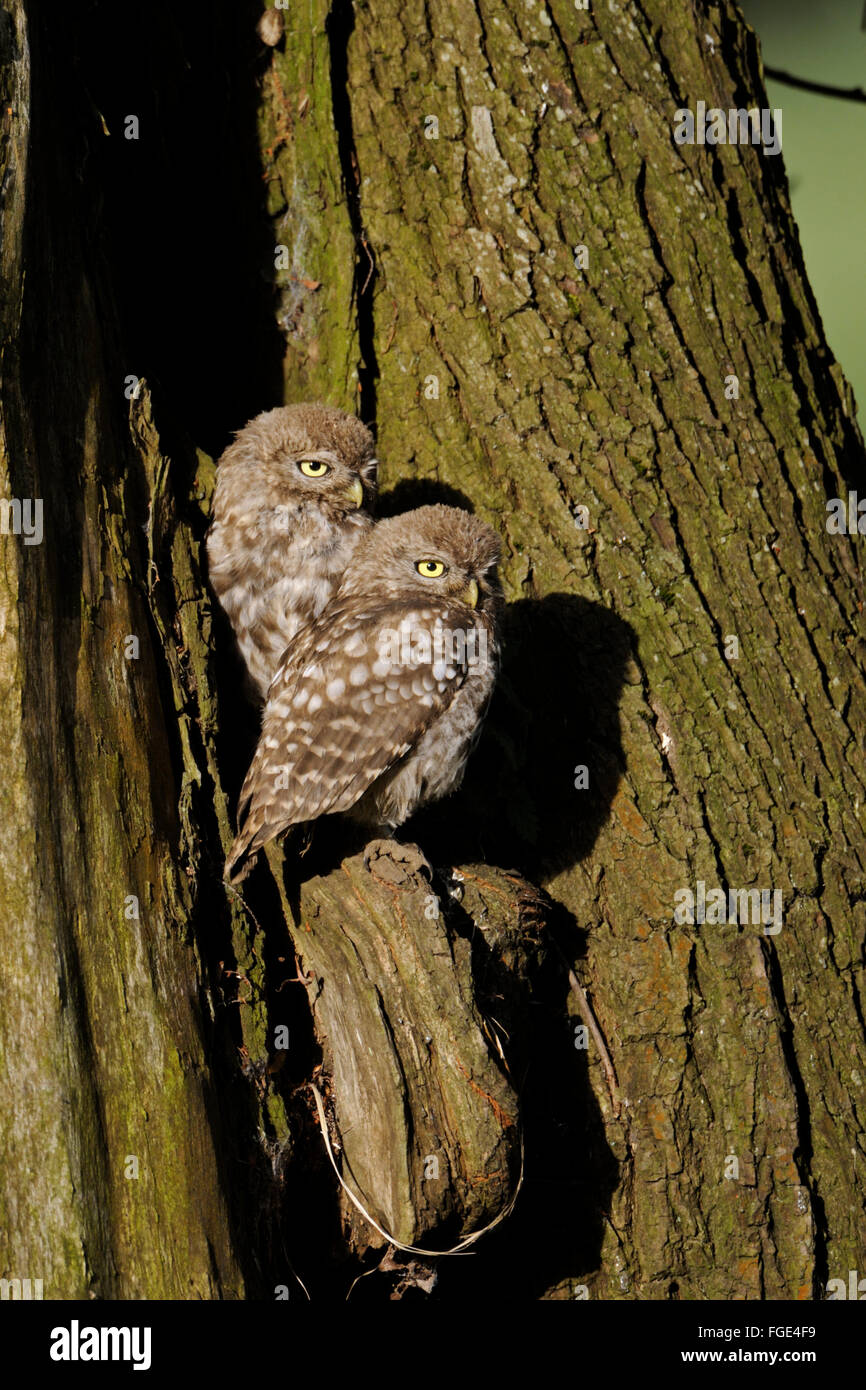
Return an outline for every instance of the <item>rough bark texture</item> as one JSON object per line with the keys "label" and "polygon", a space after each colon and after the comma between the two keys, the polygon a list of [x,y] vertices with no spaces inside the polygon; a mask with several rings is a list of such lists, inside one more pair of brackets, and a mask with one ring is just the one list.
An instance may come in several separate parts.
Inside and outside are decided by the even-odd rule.
{"label": "rough bark texture", "polygon": [[[523,965],[539,963],[534,920],[524,928],[525,909],[533,900],[515,877],[489,890],[518,907],[501,940],[491,939],[489,922],[462,918],[469,931],[443,908],[409,850],[404,864],[383,848],[366,856],[346,859],[340,872],[312,878],[302,891],[300,932],[296,938],[308,977],[317,1031],[324,1041],[325,1066],[336,1101],[343,1165],[355,1192],[380,1225],[402,1243],[417,1246],[429,1231],[447,1223],[463,1238],[497,1221],[511,1201],[521,1174],[521,1144],[517,1096],[509,1081],[503,1042],[509,1035],[484,1018],[475,997],[478,983],[487,1008],[502,999],[477,956],[494,956],[494,975],[509,977],[519,991]],[[466,878],[461,874],[449,887],[462,900]],[[371,1239],[363,1223],[354,1237],[357,1244]],[[502,960],[516,949],[521,960]],[[347,1209],[346,1215],[357,1226],[355,1213]]]}
{"label": "rough bark texture", "polygon": [[[44,52],[20,5],[12,5],[5,28],[5,144],[2,464],[6,496],[44,500],[44,541],[28,547],[16,536],[4,537],[2,715],[8,764],[3,780],[2,945],[2,1267],[7,1277],[42,1279],[47,1297],[233,1297],[243,1289],[229,1230],[213,1107],[213,1083],[203,1044],[198,961],[188,926],[194,915],[194,860],[183,823],[188,774],[202,776],[182,755],[184,715],[165,700],[184,621],[182,572],[171,596],[167,629],[159,631],[155,539],[162,526],[167,470],[148,422],[146,395],[126,414],[122,377],[102,323],[76,228],[58,253],[64,195],[72,199],[71,177],[34,84],[45,79]],[[139,652],[130,658],[126,637],[138,638]],[[177,559],[192,564],[188,540]],[[202,598],[198,573],[189,585]]]}
{"label": "rough bark texture", "polygon": [[[270,1296],[298,1271],[316,1292],[344,1289],[385,1244],[343,1198],[327,1165],[309,1085],[319,1089],[345,1178],[400,1241],[442,1248],[496,1217],[526,1163],[518,1206],[470,1259],[440,1262],[439,1296],[818,1297],[827,1280],[865,1267],[863,951],[865,931],[863,538],[827,534],[825,500],[866,484],[850,394],[825,345],[791,217],[782,161],[743,146],[676,146],[671,135],[677,107],[766,105],[755,44],[734,6],[663,1],[580,12],[570,2],[292,6],[281,45],[266,50],[255,37],[256,5],[139,14],[127,48],[97,3],[48,32],[15,0],[3,29],[2,454],[7,496],[45,498],[44,545],[3,537],[2,1013],[1,1273],[46,1280],[46,1296]],[[215,455],[246,416],[284,399],[320,396],[376,419],[386,509],[462,497],[503,532],[508,610],[506,671],[463,794],[409,828],[442,876],[384,884],[356,857],[303,872],[273,852],[240,903],[219,882],[232,801],[254,731],[235,695],[224,629],[212,626],[200,548]],[[782,891],[783,927],[674,923],[675,893],[706,886]],[[617,1076],[578,1032],[578,1002],[563,954],[587,988]],[[140,140],[123,142],[123,114],[139,110]],[[135,400],[123,399],[127,374],[148,375]],[[442,1154],[438,1187],[424,1172]]]}

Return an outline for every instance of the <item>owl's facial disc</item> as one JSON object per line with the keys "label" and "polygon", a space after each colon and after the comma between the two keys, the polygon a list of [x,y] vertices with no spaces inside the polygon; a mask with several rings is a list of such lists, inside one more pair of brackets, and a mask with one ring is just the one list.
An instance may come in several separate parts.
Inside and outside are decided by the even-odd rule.
{"label": "owl's facial disc", "polygon": [[474,610],[478,606],[480,595],[479,585],[475,577],[467,577],[466,573],[459,570],[453,570],[443,561],[432,557],[415,561],[415,569],[422,578],[433,581],[442,580],[451,575],[450,581],[447,585],[448,592]]}
{"label": "owl's facial disc", "polygon": [[327,457],[320,453],[312,454],[294,459],[294,466],[301,477],[313,484],[317,484],[332,504],[343,505],[348,510],[360,510],[365,504],[364,484],[360,477],[339,460]]}

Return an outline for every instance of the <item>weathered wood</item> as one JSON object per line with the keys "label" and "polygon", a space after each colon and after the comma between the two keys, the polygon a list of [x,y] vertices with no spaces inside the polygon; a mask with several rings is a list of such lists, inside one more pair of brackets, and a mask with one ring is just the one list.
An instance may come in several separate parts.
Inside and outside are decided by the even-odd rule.
{"label": "weathered wood", "polygon": [[[42,500],[45,536],[34,546],[15,534],[2,536],[2,714],[6,767],[2,783],[0,1006],[3,1070],[0,1133],[0,1267],[4,1276],[42,1279],[45,1298],[238,1297],[244,1290],[220,1174],[219,1141],[210,1113],[213,1082],[202,1036],[198,962],[186,929],[195,912],[171,746],[184,724],[162,702],[167,652],[151,628],[147,590],[161,581],[146,564],[144,534],[154,535],[166,471],[151,433],[129,434],[122,364],[114,354],[113,327],[95,307],[102,286],[86,252],[84,214],[65,149],[45,136],[46,102],[51,103],[43,33],[33,33],[27,5],[12,3],[4,33],[4,145],[2,408],[0,451],[4,495]],[[144,393],[131,409],[135,421],[147,410]],[[180,546],[190,567],[189,537]],[[179,592],[169,604],[176,622]]]}
{"label": "weathered wood", "polygon": [[383,1230],[401,1244],[430,1248],[431,1234],[441,1227],[450,1234],[431,1248],[447,1249],[498,1220],[512,1204],[522,1173],[522,1141],[518,1100],[497,1024],[481,1014],[477,1000],[479,955],[497,955],[500,976],[508,973],[503,959],[526,948],[518,918],[519,879],[493,890],[514,910],[511,933],[500,923],[494,950],[477,939],[485,931],[449,902],[449,891],[462,898],[462,870],[438,896],[414,847],[378,844],[365,855],[345,859],[339,870],[302,884],[296,951],[309,978],[308,989],[332,1095],[344,1176],[354,1195],[383,1231],[375,1231],[344,1194],[344,1209],[357,1247],[384,1245]]}

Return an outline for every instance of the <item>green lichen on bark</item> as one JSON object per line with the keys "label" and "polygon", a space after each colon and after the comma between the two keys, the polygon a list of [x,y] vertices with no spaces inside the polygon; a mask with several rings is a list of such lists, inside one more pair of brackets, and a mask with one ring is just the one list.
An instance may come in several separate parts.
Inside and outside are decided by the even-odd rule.
{"label": "green lichen on bark", "polygon": [[284,367],[286,400],[322,399],[346,409],[356,409],[360,352],[356,311],[356,259],[360,252],[353,238],[334,118],[331,47],[327,30],[330,8],[326,0],[316,0],[304,10],[286,10],[284,42],[270,54],[260,87],[259,134],[268,213],[274,230],[275,256],[276,318],[287,342]]}
{"label": "green lichen on bark", "polygon": [[[122,372],[107,366],[112,331],[97,316],[87,262],[73,238],[61,263],[51,258],[45,188],[66,187],[48,148],[31,151],[41,175],[28,185],[20,148],[7,173],[4,219],[5,284],[22,287],[20,314],[6,316],[3,347],[3,456],[9,491],[44,501],[44,543],[28,548],[17,536],[3,536],[7,628],[2,648],[10,751],[18,751],[7,782],[5,870],[20,886],[3,899],[4,1134],[2,1252],[3,1275],[44,1279],[44,1297],[237,1297],[242,1291],[209,1116],[209,1079],[198,1010],[198,961],[184,938],[193,896],[179,857],[178,796],[159,681],[165,652],[154,644],[145,593],[136,493],[144,479],[146,450],[135,450],[125,427]],[[14,128],[25,133],[30,118],[28,12],[16,4],[18,99],[11,112]],[[51,382],[50,416],[38,397],[40,372]],[[152,513],[163,505],[162,483],[155,480],[149,499]],[[57,332],[46,344],[40,327],[50,320]],[[65,350],[73,332],[78,352]]]}

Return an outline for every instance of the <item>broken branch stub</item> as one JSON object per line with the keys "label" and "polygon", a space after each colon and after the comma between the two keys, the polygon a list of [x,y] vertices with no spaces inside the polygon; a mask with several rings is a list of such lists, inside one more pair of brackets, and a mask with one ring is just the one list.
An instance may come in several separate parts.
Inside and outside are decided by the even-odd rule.
{"label": "broken branch stub", "polygon": [[[497,1028],[479,1010],[477,925],[459,906],[433,892],[423,860],[412,847],[395,845],[348,859],[337,870],[302,885],[296,947],[306,973],[313,977],[309,992],[331,1086],[339,1150],[336,1155],[344,1182],[382,1230],[371,1227],[344,1193],[343,1205],[355,1249],[383,1246],[386,1234],[405,1246],[431,1246],[444,1251],[485,1228],[509,1210],[521,1178],[522,1146],[517,1094]],[[519,920],[518,899],[523,885],[502,875],[501,890],[514,926]]]}

